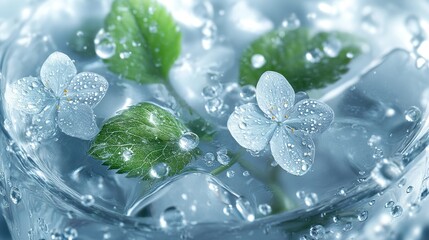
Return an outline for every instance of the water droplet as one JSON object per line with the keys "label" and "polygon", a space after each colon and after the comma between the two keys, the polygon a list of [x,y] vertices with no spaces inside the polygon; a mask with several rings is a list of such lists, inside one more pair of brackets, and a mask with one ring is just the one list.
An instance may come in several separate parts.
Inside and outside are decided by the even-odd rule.
{"label": "water droplet", "polygon": [[158,28],[157,24],[151,24],[149,27],[149,32],[153,33],[157,33],[158,32]]}
{"label": "water droplet", "polygon": [[411,15],[407,17],[405,21],[406,27],[409,32],[410,33],[414,36],[416,36],[420,35],[422,31],[419,18],[418,17],[414,15]]}
{"label": "water droplet", "polygon": [[271,214],[272,210],[271,206],[270,205],[265,203],[266,204],[261,204],[258,206],[258,210],[261,214],[266,216],[267,215]]}
{"label": "water droplet", "polygon": [[340,196],[345,197],[347,193],[346,194],[346,189],[342,187],[342,188],[339,189],[338,194]]}
{"label": "water droplet", "polygon": [[338,55],[341,50],[341,42],[337,39],[333,38],[329,38],[326,42],[323,43],[323,50],[326,55],[330,57],[334,57],[338,56]]}
{"label": "water droplet", "polygon": [[402,207],[398,205],[396,205],[392,207],[391,210],[391,215],[395,218],[400,217],[402,215],[403,211]]}
{"label": "water droplet", "polygon": [[186,221],[184,212],[177,208],[173,206],[165,209],[163,213],[161,215],[159,221],[161,228],[162,228],[168,231],[173,230],[173,231],[178,230],[186,226]]}
{"label": "water droplet", "polygon": [[354,225],[350,222],[349,222],[345,223],[345,224],[343,228],[343,231],[347,232],[348,231],[352,230],[353,226]]}
{"label": "water droplet", "polygon": [[363,212],[359,213],[357,217],[358,221],[362,222],[367,220],[368,216],[368,212],[366,211],[361,211]]}
{"label": "water droplet", "polygon": [[230,161],[230,159],[228,155],[226,154],[221,153],[219,154],[218,152],[217,156],[217,160],[220,164],[224,165],[228,165]]}
{"label": "water droplet", "polygon": [[122,158],[125,162],[129,161],[132,157],[133,155],[133,151],[130,149],[125,149],[122,154]]}
{"label": "water droplet", "polygon": [[20,203],[21,199],[22,199],[22,195],[20,191],[17,187],[12,187],[10,190],[10,198],[13,204],[17,204]]}
{"label": "water droplet", "polygon": [[387,159],[383,159],[381,162],[377,163],[377,164],[371,172],[371,178],[378,184],[382,187],[386,187],[394,180],[401,176],[402,171],[400,167],[395,163]]}
{"label": "water droplet", "polygon": [[419,69],[423,67],[426,63],[426,59],[422,57],[418,57],[416,60],[416,64],[415,62],[417,68]]}
{"label": "water droplet", "polygon": [[406,184],[406,180],[407,179],[403,178],[398,182],[397,186],[400,188],[401,188]]}
{"label": "water droplet", "polygon": [[207,21],[206,21],[202,29],[202,31],[203,37],[201,42],[202,46],[205,50],[211,49],[217,39],[217,27],[213,21],[209,20]]}
{"label": "water droplet", "polygon": [[235,171],[233,170],[229,170],[226,172],[226,176],[229,178],[233,178],[235,175]]}
{"label": "water droplet", "polygon": [[368,204],[370,205],[368,206],[373,206],[375,204],[375,200],[371,200]]}
{"label": "water droplet", "polygon": [[307,52],[305,55],[306,60],[311,63],[315,63],[319,62],[322,58],[323,56],[323,52],[319,50],[321,49],[316,48]]}
{"label": "water droplet", "polygon": [[48,231],[48,227],[44,219],[42,218],[38,218],[37,223],[38,221],[39,228],[42,232],[47,233]]}
{"label": "water droplet", "polygon": [[395,202],[393,201],[389,201],[385,204],[385,208],[390,208],[394,206]]}
{"label": "water droplet", "polygon": [[322,225],[314,225],[316,226],[312,226],[309,231],[311,237],[313,237],[315,239],[324,239],[325,237],[326,230],[325,229]]}
{"label": "water droplet", "polygon": [[240,90],[240,96],[243,101],[250,101],[254,99],[256,95],[256,88],[252,85],[244,85]]}
{"label": "water droplet", "polygon": [[266,60],[264,56],[260,54],[256,54],[251,57],[251,64],[253,68],[258,69],[264,66],[266,62]]}
{"label": "water droplet", "polygon": [[89,207],[93,205],[94,205],[95,201],[94,197],[92,195],[88,194],[87,195],[83,195],[80,197],[81,203],[84,206]]}
{"label": "water droplet", "polygon": [[241,174],[245,177],[251,176],[250,175],[249,171],[245,171]]}
{"label": "water droplet", "polygon": [[412,203],[409,208],[409,214],[412,216],[416,215],[420,210],[421,208],[419,204],[417,203]]}
{"label": "water droplet", "polygon": [[222,100],[219,98],[215,98],[208,100],[205,105],[206,112],[212,115],[214,115],[218,113],[222,110],[223,104],[223,100]]}
{"label": "water droplet", "polygon": [[238,211],[243,218],[244,219],[249,222],[253,222],[255,219],[254,211],[253,210],[251,206],[250,202],[245,199],[241,197],[240,198],[236,200],[236,206],[235,206]]}
{"label": "water droplet", "polygon": [[53,230],[50,235],[51,239],[52,240],[63,240],[64,238],[63,234],[60,232],[56,230]]}
{"label": "water droplet", "polygon": [[168,175],[170,171],[170,167],[165,163],[162,162],[155,165],[151,168],[149,173],[151,177],[157,179],[162,178],[168,176]]}
{"label": "water droplet", "polygon": [[179,147],[184,151],[188,152],[193,150],[197,147],[199,143],[199,139],[198,135],[192,132],[186,132],[180,137],[179,142]]}
{"label": "water droplet", "polygon": [[219,83],[212,83],[214,84],[210,84],[210,85],[203,88],[202,93],[203,97],[207,99],[211,99],[219,96],[222,92],[223,88],[221,84]]}
{"label": "water droplet", "polygon": [[318,195],[315,193],[309,193],[305,195],[304,200],[305,205],[309,207],[316,205],[318,202]]}
{"label": "water droplet", "polygon": [[223,208],[223,212],[226,216],[230,216],[234,211],[234,209],[232,205],[230,204],[229,204]]}
{"label": "water droplet", "polygon": [[296,197],[299,199],[304,199],[305,196],[305,192],[303,191],[297,191],[296,193]]}
{"label": "water droplet", "polygon": [[406,193],[411,193],[413,190],[414,189],[413,186],[408,186],[406,190]]}
{"label": "water droplet", "polygon": [[406,109],[405,115],[405,119],[409,122],[416,122],[420,120],[421,116],[421,111],[418,107],[412,106],[412,107],[407,110]]}
{"label": "water droplet", "polygon": [[297,28],[302,24],[296,15],[297,14],[292,13],[288,18],[282,21],[282,27],[284,28],[293,29]]}
{"label": "water droplet", "polygon": [[126,59],[130,57],[132,53],[129,51],[125,51],[127,52],[121,52],[119,55],[120,58],[122,59]]}
{"label": "water droplet", "polygon": [[105,59],[111,58],[115,53],[116,49],[116,45],[110,33],[105,32],[104,29],[100,29],[97,34],[94,40],[95,48],[96,53],[100,58]]}
{"label": "water droplet", "polygon": [[216,159],[213,153],[206,153],[204,156],[204,161],[206,165],[210,167],[214,165],[214,162]]}
{"label": "water droplet", "polygon": [[64,237],[69,240],[72,240],[78,237],[78,234],[77,230],[71,227],[66,227],[64,230]]}

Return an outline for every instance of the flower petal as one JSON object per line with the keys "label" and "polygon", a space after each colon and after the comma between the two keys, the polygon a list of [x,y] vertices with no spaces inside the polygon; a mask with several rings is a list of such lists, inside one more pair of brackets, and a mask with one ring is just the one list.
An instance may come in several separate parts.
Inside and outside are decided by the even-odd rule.
{"label": "flower petal", "polygon": [[73,62],[68,56],[63,53],[59,52],[53,52],[47,59],[43,64],[41,68],[40,76],[43,83],[47,88],[52,90],[55,96],[59,97],[62,96],[64,90],[69,84],[73,77],[76,75],[77,71]]}
{"label": "flower petal", "polygon": [[227,125],[229,130],[231,134],[234,138],[242,147],[255,151],[260,151],[264,149],[267,145],[277,125],[277,123],[270,120],[265,117],[263,113],[256,104],[250,103],[237,107],[228,120]]}
{"label": "flower petal", "polygon": [[295,93],[292,87],[286,79],[286,78],[277,72],[267,71],[261,76],[256,87],[256,96],[258,104],[261,110],[271,118],[275,121],[280,122],[284,121],[287,117],[286,114],[292,107],[295,101]]}
{"label": "flower petal", "polygon": [[332,122],[334,118],[334,113],[332,109],[326,104],[316,100],[310,99],[306,99],[297,103],[294,107],[290,115],[288,120],[284,122],[288,126],[298,130],[303,131],[309,134],[315,134],[320,133],[324,131],[329,127]]}
{"label": "flower petal", "polygon": [[272,139],[271,138],[270,145],[272,154],[276,162],[285,170],[291,174],[301,176],[308,172],[314,161],[314,157],[315,149],[314,143],[310,136],[302,132],[298,131],[293,131],[284,126],[277,128]]}
{"label": "flower petal", "polygon": [[14,82],[10,86],[10,90],[6,92],[6,98],[8,104],[21,111],[30,114],[37,114],[41,112],[45,108],[49,101],[52,101],[52,97],[47,90],[43,85],[38,78],[32,77],[25,77]]}
{"label": "flower petal", "polygon": [[57,114],[57,105],[53,103],[45,108],[41,113],[33,116],[32,121],[32,125],[29,126],[29,136],[27,136],[31,138],[31,141],[40,141],[45,140],[51,138],[55,136],[57,132],[57,124],[56,120]]}
{"label": "flower petal", "polygon": [[98,132],[98,128],[95,121],[95,117],[92,109],[89,105],[83,104],[74,104],[62,101],[61,100],[60,107],[58,113],[58,124],[61,130],[66,134],[70,136],[75,137],[86,140],[92,139]]}
{"label": "flower petal", "polygon": [[97,105],[101,100],[104,96],[108,88],[108,84],[107,80],[103,77],[97,74],[89,72],[82,72],[77,75],[72,79],[70,83],[66,89],[63,93],[63,99],[67,99],[69,102],[76,103],[80,103],[89,105],[93,107]]}

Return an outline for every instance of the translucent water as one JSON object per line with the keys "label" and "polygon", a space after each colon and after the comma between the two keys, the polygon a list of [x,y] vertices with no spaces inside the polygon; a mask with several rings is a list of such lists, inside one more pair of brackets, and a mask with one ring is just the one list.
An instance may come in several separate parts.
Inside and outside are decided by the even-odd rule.
{"label": "translucent water", "polygon": [[[415,233],[400,229],[400,223],[421,212],[427,195],[425,158],[422,153],[427,144],[427,128],[428,68],[420,59],[426,57],[424,33],[426,26],[413,12],[412,6],[398,2],[389,10],[384,9],[382,2],[354,3],[354,10],[363,14],[349,20],[347,4],[335,1],[324,3],[313,1],[306,3],[283,2],[223,1],[217,3],[206,1],[161,1],[177,20],[183,33],[182,54],[170,72],[170,80],[175,92],[160,85],[142,85],[125,79],[110,72],[102,60],[111,57],[117,48],[103,29],[102,19],[109,9],[111,2],[64,1],[62,6],[46,0],[33,12],[32,17],[9,43],[2,59],[3,116],[5,132],[1,143],[8,147],[1,154],[8,160],[2,163],[2,186],[5,190],[2,206],[16,240],[26,236],[30,238],[73,239],[81,237],[92,239],[148,238],[209,239],[244,237],[251,239],[276,239],[289,237],[293,239],[340,239],[364,233],[365,238],[406,237]],[[349,30],[367,40],[367,50],[352,62],[349,72],[333,85],[306,93],[298,92],[291,103],[317,97],[334,109],[335,119],[330,128],[315,138],[314,164],[299,167],[306,174],[299,177],[286,173],[264,149],[239,153],[245,161],[215,175],[209,172],[229,165],[236,160],[234,154],[240,147],[226,130],[226,121],[237,106],[255,101],[257,89],[252,86],[238,86],[238,60],[245,47],[258,36],[277,27],[292,28],[304,26],[317,30]],[[149,173],[154,182],[118,174],[87,154],[90,142],[78,138],[66,131],[54,131],[49,122],[39,120],[16,110],[17,105],[25,105],[30,112],[38,110],[36,102],[24,103],[19,100],[19,91],[13,92],[13,82],[28,76],[37,77],[46,58],[54,51],[64,52],[73,60],[78,72],[92,72],[107,78],[109,85],[106,95],[93,110],[98,128],[111,117],[130,106],[143,101],[151,101],[171,110],[178,116],[188,118],[176,94],[202,116],[216,124],[217,135],[210,141],[205,141],[193,132],[184,132],[177,144],[186,152],[199,147],[203,152],[176,177],[168,177],[170,166],[163,162],[152,167]],[[309,63],[318,62],[324,54],[332,57],[338,55],[339,43],[330,38],[321,49],[312,49],[304,55]],[[266,65],[266,56],[258,54],[251,57],[251,64],[256,69]],[[125,162],[135,153],[127,149],[120,153]],[[127,60],[131,52],[121,52],[120,57]],[[259,173],[269,173],[270,179],[261,178]],[[89,95],[85,101],[93,102],[96,95]],[[287,212],[279,210],[281,205],[287,206]],[[88,20],[94,25],[86,28]],[[150,32],[158,32],[154,25]],[[89,35],[91,41],[82,41]],[[422,10],[429,7],[422,3]]]}

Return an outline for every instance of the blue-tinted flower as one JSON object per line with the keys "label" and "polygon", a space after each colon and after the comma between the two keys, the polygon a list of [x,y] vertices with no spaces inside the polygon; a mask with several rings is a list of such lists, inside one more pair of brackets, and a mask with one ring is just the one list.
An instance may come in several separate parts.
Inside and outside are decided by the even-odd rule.
{"label": "blue-tinted flower", "polygon": [[14,82],[10,86],[7,96],[7,100],[14,108],[27,114],[33,115],[32,122],[36,130],[44,130],[38,137],[42,139],[53,135],[56,131],[57,126],[66,134],[75,137],[87,140],[92,138],[97,134],[99,130],[96,124],[93,109],[101,100],[104,96],[108,87],[108,83],[105,78],[97,74],[89,72],[83,72],[78,74],[74,64],[68,56],[59,52],[53,52],[43,64],[40,71],[40,78],[32,77],[25,77]]}
{"label": "blue-tinted flower", "polygon": [[251,103],[245,104],[237,107],[228,120],[228,129],[236,141],[243,147],[255,151],[260,151],[270,145],[271,152],[278,165],[288,172],[295,175],[304,175],[310,168],[314,161],[315,146],[311,136],[321,133],[327,129],[333,121],[334,115],[333,110],[327,105],[314,99],[305,99],[295,103],[295,92],[285,77],[278,73],[274,72],[265,72],[261,77],[256,87],[256,94],[257,104]]}

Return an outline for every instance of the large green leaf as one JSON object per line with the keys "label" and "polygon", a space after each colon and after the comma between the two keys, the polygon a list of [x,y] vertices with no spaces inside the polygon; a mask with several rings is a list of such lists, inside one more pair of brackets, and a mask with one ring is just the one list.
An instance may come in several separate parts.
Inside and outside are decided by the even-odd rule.
{"label": "large green leaf", "polygon": [[[309,30],[304,28],[300,28],[292,30],[280,29],[271,32],[254,41],[248,49],[243,54],[240,65],[240,83],[244,85],[248,84],[255,85],[262,74],[266,71],[275,71],[280,73],[285,76],[296,91],[303,91],[314,89],[321,88],[340,79],[341,75],[345,74],[349,70],[348,65],[352,59],[361,53],[361,43],[355,38],[348,34],[340,32],[321,32],[313,36],[311,35]],[[263,56],[265,60],[263,66],[252,64],[252,57],[259,54]],[[337,48],[335,54],[327,55],[324,51],[329,44],[335,44],[331,47]],[[307,54],[317,55],[317,61],[308,61],[309,55]]]}
{"label": "large green leaf", "polygon": [[145,179],[150,179],[150,170],[160,164],[166,164],[169,169],[168,175],[174,175],[180,172],[193,158],[197,150],[187,151],[181,149],[178,144],[180,137],[189,130],[168,111],[150,103],[142,103],[122,112],[105,123],[93,143],[89,151],[90,155],[97,159],[101,160],[112,169],[118,169],[118,173],[128,173],[128,176],[133,177],[139,176]]}
{"label": "large green leaf", "polygon": [[166,9],[154,0],[115,0],[112,6],[111,11],[105,19],[105,29],[112,37],[116,46],[116,53],[110,58],[104,60],[108,65],[110,70],[128,79],[137,81],[141,83],[160,83],[167,79],[169,70],[179,55],[181,48],[181,34],[173,19]]}

